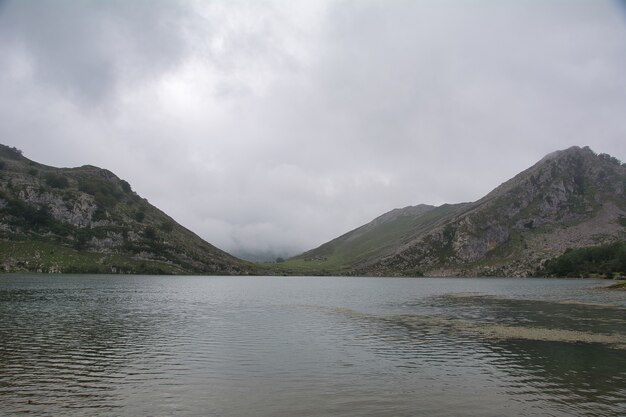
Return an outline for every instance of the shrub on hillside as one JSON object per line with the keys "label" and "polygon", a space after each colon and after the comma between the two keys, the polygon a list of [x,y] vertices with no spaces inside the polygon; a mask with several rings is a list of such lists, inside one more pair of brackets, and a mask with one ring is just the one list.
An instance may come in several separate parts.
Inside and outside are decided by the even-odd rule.
{"label": "shrub on hillside", "polygon": [[69,186],[69,182],[67,178],[65,176],[52,173],[50,173],[45,176],[45,181],[47,185],[53,188],[64,189],[68,187]]}
{"label": "shrub on hillside", "polygon": [[12,159],[16,160],[22,157],[22,150],[19,149],[15,147],[10,147],[2,145],[0,145],[0,151],[2,154],[10,159]]}
{"label": "shrub on hillside", "polygon": [[140,223],[144,221],[145,217],[145,212],[141,211],[137,211],[134,215],[135,220]]}
{"label": "shrub on hillside", "polygon": [[617,243],[592,247],[568,250],[562,255],[546,261],[543,267],[539,272],[540,275],[562,277],[586,277],[594,275],[599,275],[611,277],[615,274],[623,275],[626,271],[626,242],[615,242]]}
{"label": "shrub on hillside", "polygon": [[88,178],[83,178],[79,180],[79,190],[95,197],[96,202],[100,207],[109,208],[113,207],[123,198],[123,194],[120,188],[115,185],[114,183],[104,180]]}
{"label": "shrub on hillside", "polygon": [[144,237],[149,240],[156,240],[157,236],[156,230],[153,227],[149,226],[144,231]]}
{"label": "shrub on hillside", "polygon": [[121,186],[122,190],[126,193],[130,193],[132,190],[130,185],[127,181],[123,180],[121,180]]}
{"label": "shrub on hillside", "polygon": [[165,221],[161,223],[160,228],[163,231],[167,233],[169,233],[173,231],[174,225],[171,221]]}

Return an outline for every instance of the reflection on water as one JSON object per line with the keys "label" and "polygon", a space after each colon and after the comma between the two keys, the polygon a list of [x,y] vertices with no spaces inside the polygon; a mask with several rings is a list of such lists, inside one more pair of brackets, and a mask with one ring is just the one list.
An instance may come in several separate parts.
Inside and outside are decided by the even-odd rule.
{"label": "reflection on water", "polygon": [[439,415],[477,416],[526,415],[593,415],[613,416],[626,415],[626,294],[597,290],[598,282],[559,280],[268,278],[182,277],[4,276],[0,280],[0,414],[63,415],[378,416]]}
{"label": "reflection on water", "polygon": [[623,351],[585,344],[552,343],[519,340],[515,341],[505,341],[489,346],[498,358],[496,365],[508,371],[512,382],[511,386],[519,390],[526,390],[530,392],[540,392],[550,400],[557,403],[560,409],[572,415],[585,413],[589,415],[622,415],[626,409],[626,358]]}

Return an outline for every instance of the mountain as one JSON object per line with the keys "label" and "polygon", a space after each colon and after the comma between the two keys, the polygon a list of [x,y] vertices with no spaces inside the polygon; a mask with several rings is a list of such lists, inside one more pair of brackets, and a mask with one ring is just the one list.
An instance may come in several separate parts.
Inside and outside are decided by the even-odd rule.
{"label": "mountain", "polygon": [[588,148],[573,147],[547,156],[534,165],[498,187],[481,199],[472,203],[446,204],[438,207],[423,205],[394,210],[317,248],[295,257],[280,265],[285,273],[366,275],[387,276],[526,276],[533,275],[546,260],[562,254],[568,249],[592,246],[626,240],[626,167],[618,160],[606,154],[596,154]]}
{"label": "mountain", "polygon": [[40,164],[25,158],[18,149],[0,145],[0,271],[13,272],[155,273],[178,274],[246,274],[255,272],[254,265],[237,259],[213,246],[179,224],[135,193],[129,184],[109,171],[88,165],[77,168],[56,168]]}
{"label": "mountain", "polygon": [[569,250],[626,241],[626,166],[609,155],[595,153],[588,148],[574,147],[551,154],[475,202],[435,206],[421,205],[392,210],[369,223],[301,255],[270,266],[259,266],[236,258],[209,244],[136,194],[128,183],[106,170],[91,166],[75,168],[55,168],[30,161],[17,150],[0,144],[0,272],[164,273],[179,274],[245,274],[268,273],[326,275],[429,276],[526,276],[535,274],[547,261],[568,253],[553,263],[561,269],[578,252]]}

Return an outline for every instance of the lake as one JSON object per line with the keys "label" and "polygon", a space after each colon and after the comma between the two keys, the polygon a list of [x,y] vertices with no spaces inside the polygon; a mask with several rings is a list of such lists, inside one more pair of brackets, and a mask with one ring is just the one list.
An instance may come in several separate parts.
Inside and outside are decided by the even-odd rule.
{"label": "lake", "polygon": [[598,280],[533,279],[347,278],[92,276],[84,275],[0,275],[0,415],[241,416],[570,416],[575,415],[626,416],[626,292],[601,289],[610,282]]}

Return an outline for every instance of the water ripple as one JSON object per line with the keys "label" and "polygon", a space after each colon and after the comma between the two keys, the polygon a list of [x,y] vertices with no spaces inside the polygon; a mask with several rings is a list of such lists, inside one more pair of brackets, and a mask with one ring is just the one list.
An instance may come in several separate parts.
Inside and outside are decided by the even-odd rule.
{"label": "water ripple", "polygon": [[[0,415],[95,415],[354,416],[463,415],[469,416],[532,415],[624,415],[626,392],[626,360],[623,349],[626,315],[618,295],[601,295],[589,289],[589,304],[583,304],[585,290],[579,282],[551,281],[539,292],[523,281],[512,281],[506,297],[501,293],[507,282],[497,282],[498,294],[451,294],[451,286],[489,288],[490,281],[256,278],[200,277],[163,278],[151,277],[56,277],[52,279],[37,277],[0,277]],[[578,302],[555,302],[563,292]],[[596,305],[601,296],[610,300],[610,304]]]}

